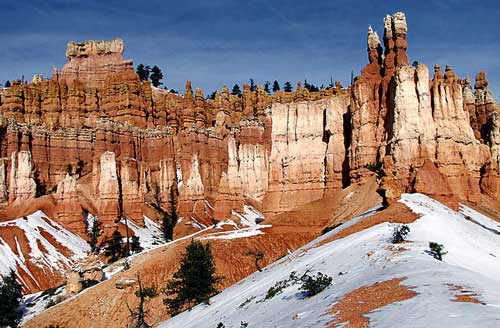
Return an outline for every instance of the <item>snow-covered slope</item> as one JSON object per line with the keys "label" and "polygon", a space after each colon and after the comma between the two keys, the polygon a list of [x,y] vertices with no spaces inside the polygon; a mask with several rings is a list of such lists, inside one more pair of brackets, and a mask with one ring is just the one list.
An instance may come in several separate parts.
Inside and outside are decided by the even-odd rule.
{"label": "snow-covered slope", "polygon": [[74,260],[85,257],[90,248],[86,242],[80,237],[63,228],[62,226],[50,219],[41,210],[25,217],[0,223],[0,274],[5,274],[12,270],[16,271],[25,288],[33,285],[43,287],[42,280],[47,280],[51,274],[60,275],[66,271]]}
{"label": "snow-covered slope", "polygon": [[[334,307],[351,298],[352,292],[377,283],[402,277],[400,284],[410,291],[416,292],[411,298],[387,302],[364,314],[372,327],[500,327],[500,225],[486,217],[465,206],[457,213],[429,197],[419,194],[404,194],[400,201],[421,217],[411,224],[407,242],[394,246],[390,242],[395,224],[383,223],[340,239],[320,245],[320,241],[339,232],[350,224],[343,225],[269,266],[262,272],[257,272],[212,298],[210,305],[200,305],[163,323],[161,328],[217,327],[220,322],[227,328],[232,327],[238,328],[247,323],[249,327],[330,327],[348,325],[339,321],[341,312]],[[286,280],[294,270],[299,276],[308,270],[313,274],[320,272],[333,277],[333,284],[320,293],[310,298],[305,298],[297,284],[285,288],[283,292],[269,299],[265,299],[268,289],[279,281]],[[437,242],[444,245],[447,252],[442,262],[432,257],[429,252],[429,242]],[[461,295],[470,295],[480,303],[454,302],[455,298]],[[370,298],[376,296],[368,293],[357,303],[370,303]],[[365,217],[352,219],[359,222]],[[391,289],[384,292],[391,294]]]}
{"label": "snow-covered slope", "polygon": [[[140,227],[130,220],[127,222],[129,227],[133,232],[135,236],[139,237],[139,241],[141,246],[144,250],[148,250],[156,247],[164,243],[160,225],[144,215],[144,227]],[[121,223],[125,225],[125,221],[121,219]]]}

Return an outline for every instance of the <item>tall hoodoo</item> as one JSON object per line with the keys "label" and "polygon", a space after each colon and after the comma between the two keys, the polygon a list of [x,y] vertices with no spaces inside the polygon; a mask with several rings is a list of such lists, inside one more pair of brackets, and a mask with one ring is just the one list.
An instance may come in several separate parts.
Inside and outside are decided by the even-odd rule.
{"label": "tall hoodoo", "polygon": [[368,48],[368,54],[369,62],[372,63],[376,62],[380,65],[381,64],[382,56],[382,47],[380,39],[377,33],[378,32],[373,31],[371,24],[368,28],[368,38],[367,42]]}
{"label": "tall hoodoo", "polygon": [[409,64],[408,57],[406,52],[408,44],[407,45],[406,36],[408,31],[405,14],[401,12],[394,13],[396,14],[386,16],[384,20],[384,35],[385,57],[384,64],[387,71],[391,72],[396,67]]}

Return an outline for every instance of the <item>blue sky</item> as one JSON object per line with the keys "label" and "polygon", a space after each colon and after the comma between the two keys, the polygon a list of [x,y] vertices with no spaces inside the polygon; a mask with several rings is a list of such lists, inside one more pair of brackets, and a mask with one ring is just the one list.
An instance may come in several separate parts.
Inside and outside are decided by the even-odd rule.
{"label": "blue sky", "polygon": [[134,64],[142,63],[159,66],[165,73],[164,85],[183,91],[186,78],[192,80],[195,87],[202,87],[205,93],[209,93],[225,84],[243,83],[253,78],[260,83],[266,80],[295,81],[306,79],[315,84],[328,84],[330,76],[347,83],[353,70],[357,75],[367,61],[366,48],[366,34],[369,23],[381,36],[383,32],[383,17],[390,12],[405,11],[409,27],[409,57],[432,66],[436,63],[452,66],[461,77],[468,75],[472,77],[480,70],[486,70],[496,100],[500,102],[500,2],[496,0],[466,1],[459,0],[357,1],[291,1],[256,0],[238,1],[221,0],[203,1],[186,0],[180,1],[156,0],[149,1],[49,0],[11,1],[1,0],[0,17],[3,27],[0,31],[0,83],[24,76],[29,79],[37,72],[50,77],[53,65],[60,68],[64,65],[66,44],[69,40],[108,39],[119,37],[125,41],[125,58],[134,60]]}

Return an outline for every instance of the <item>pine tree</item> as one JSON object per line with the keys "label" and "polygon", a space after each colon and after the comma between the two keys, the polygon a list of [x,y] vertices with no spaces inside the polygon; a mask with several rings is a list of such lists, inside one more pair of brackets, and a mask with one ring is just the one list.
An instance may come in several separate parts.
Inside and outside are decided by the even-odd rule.
{"label": "pine tree", "polygon": [[217,92],[218,91],[215,91],[209,95],[207,99],[215,100],[215,99]]}
{"label": "pine tree", "polygon": [[285,91],[283,92],[292,92],[292,86],[290,82],[288,81],[286,82],[285,82],[283,90]]}
{"label": "pine tree", "polygon": [[110,258],[111,263],[116,261],[124,256],[123,241],[122,242],[123,237],[120,232],[116,229],[113,233],[111,237],[107,242],[107,245],[105,251],[105,255]]}
{"label": "pine tree", "polygon": [[311,86],[307,81],[308,80],[304,80],[304,88],[309,90]]}
{"label": "pine tree", "polygon": [[250,80],[250,91],[252,92],[256,91],[256,85],[254,81],[254,79],[250,79],[249,82]]}
{"label": "pine tree", "polygon": [[16,276],[15,271],[11,270],[9,275],[5,276],[0,284],[0,327],[9,327],[13,328],[18,327],[21,318],[21,314],[18,310],[21,301],[22,295],[22,288],[20,284],[16,281]]}
{"label": "pine tree", "polygon": [[4,85],[5,88],[7,88],[11,87],[11,82],[8,80],[7,80]]}
{"label": "pine tree", "polygon": [[278,81],[276,79],[273,83],[272,91],[275,93],[278,91],[280,91],[280,86]]}
{"label": "pine tree", "polygon": [[241,97],[242,95],[241,89],[240,88],[238,84],[235,84],[232,89],[232,90],[231,94],[236,96]]}
{"label": "pine tree", "polygon": [[306,79],[304,82],[304,88],[311,92],[318,92],[319,90],[319,88],[313,84],[308,83]]}
{"label": "pine tree", "polygon": [[149,78],[150,73],[150,69],[149,66],[145,66],[144,64],[139,64],[136,69],[136,73],[138,74],[141,81],[147,81]]}
{"label": "pine tree", "polygon": [[173,240],[173,231],[176,224],[178,220],[178,216],[176,208],[175,189],[175,185],[173,184],[170,189],[169,198],[169,200],[170,212],[168,216],[164,216],[163,221],[163,232],[165,241]]}
{"label": "pine tree", "polygon": [[432,256],[440,261],[442,261],[443,254],[444,255],[448,253],[444,251],[444,246],[445,245],[434,242],[430,242],[429,245],[431,252],[430,252]]}
{"label": "pine tree", "polygon": [[328,88],[334,88],[335,86],[333,78],[333,76],[331,76],[329,86],[328,84]]}
{"label": "pine tree", "polygon": [[97,246],[99,237],[102,233],[101,228],[101,224],[95,217],[94,219],[93,217],[91,230],[89,234],[90,237],[89,244],[91,248],[91,252],[97,254],[98,248]]}
{"label": "pine tree", "polygon": [[202,302],[208,303],[210,297],[217,293],[215,286],[221,279],[215,276],[215,266],[209,243],[204,244],[199,241],[192,240],[190,244],[186,247],[186,252],[182,257],[178,271],[173,275],[173,279],[166,284],[164,292],[167,296],[163,301],[171,315],[175,315],[185,308],[189,308]]}
{"label": "pine tree", "polygon": [[162,80],[164,76],[161,70],[158,66],[155,65],[151,70],[151,72],[150,76],[151,82],[154,87],[158,87],[160,85],[164,83],[160,82],[160,80]]}
{"label": "pine tree", "polygon": [[264,91],[269,94],[270,92],[270,82],[268,81],[266,81],[264,85]]}

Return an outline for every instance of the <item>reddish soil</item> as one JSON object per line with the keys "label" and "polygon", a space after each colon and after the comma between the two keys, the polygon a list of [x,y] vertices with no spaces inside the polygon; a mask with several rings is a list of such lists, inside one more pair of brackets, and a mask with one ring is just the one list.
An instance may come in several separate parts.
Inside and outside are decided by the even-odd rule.
{"label": "reddish soil", "polygon": [[461,302],[470,303],[481,304],[481,303],[476,297],[480,296],[479,295],[473,291],[467,290],[462,286],[461,285],[447,284],[450,290],[451,291],[455,292],[454,300],[453,298],[452,301],[455,302]]}
{"label": "reddish soil", "polygon": [[415,297],[417,293],[399,284],[407,278],[396,278],[391,280],[376,283],[372,285],[359,288],[347,294],[331,308],[331,312],[335,317],[334,321],[330,323],[329,327],[333,328],[335,325],[348,322],[344,327],[355,328],[365,328],[369,326],[369,319],[363,316],[374,310],[393,303]]}
{"label": "reddish soil", "polygon": [[407,248],[400,246],[394,245],[390,245],[385,248],[393,253],[393,255],[395,255],[400,254],[408,250]]}

